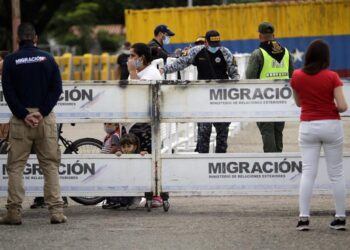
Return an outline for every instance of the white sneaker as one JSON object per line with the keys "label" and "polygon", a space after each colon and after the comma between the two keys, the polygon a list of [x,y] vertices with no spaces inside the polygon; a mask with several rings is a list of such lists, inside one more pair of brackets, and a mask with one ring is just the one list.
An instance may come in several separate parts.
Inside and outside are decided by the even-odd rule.
{"label": "white sneaker", "polygon": [[139,207],[145,207],[147,202],[147,199],[144,197],[142,197],[140,203],[139,202]]}

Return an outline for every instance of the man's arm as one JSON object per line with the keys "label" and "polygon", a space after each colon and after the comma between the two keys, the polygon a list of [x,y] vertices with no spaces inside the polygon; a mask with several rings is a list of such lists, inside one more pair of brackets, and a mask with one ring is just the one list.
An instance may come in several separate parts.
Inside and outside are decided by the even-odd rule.
{"label": "man's arm", "polygon": [[239,80],[240,78],[240,74],[239,76],[237,64],[235,60],[233,55],[232,54],[229,50],[230,49],[224,48],[226,47],[222,47],[220,48],[223,54],[225,60],[227,64],[227,72],[230,79],[235,80]]}
{"label": "man's arm", "polygon": [[6,101],[13,115],[20,119],[25,119],[26,117],[29,113],[21,102],[17,95],[11,75],[11,68],[10,70],[11,64],[10,66],[11,61],[5,59],[3,66],[2,83],[3,93]]}
{"label": "man's arm", "polygon": [[190,50],[187,56],[184,56],[180,57],[171,64],[163,66],[165,67],[161,70],[165,73],[171,73],[176,72],[182,70],[187,67],[193,63],[196,56],[199,52],[201,50],[205,47],[203,46],[196,46],[191,49]]}
{"label": "man's arm", "polygon": [[57,63],[52,59],[54,58],[49,58],[51,65],[52,63],[53,70],[51,78],[50,83],[49,91],[43,103],[40,105],[39,110],[43,117],[47,116],[50,113],[57,103],[60,96],[63,91],[62,86],[62,82],[60,72]]}
{"label": "man's arm", "polygon": [[246,78],[249,79],[259,79],[263,64],[263,57],[261,52],[258,48],[257,50],[253,51],[249,59],[248,65],[246,71]]}

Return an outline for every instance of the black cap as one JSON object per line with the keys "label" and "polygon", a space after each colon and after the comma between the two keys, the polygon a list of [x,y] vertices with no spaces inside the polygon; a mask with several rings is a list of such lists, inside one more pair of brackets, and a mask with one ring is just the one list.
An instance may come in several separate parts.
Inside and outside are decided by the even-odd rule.
{"label": "black cap", "polygon": [[258,28],[258,32],[262,34],[270,34],[274,33],[274,28],[272,24],[268,22],[264,22],[260,24]]}
{"label": "black cap", "polygon": [[220,40],[220,35],[218,31],[214,30],[211,30],[206,33],[205,38],[210,46],[215,47],[217,47],[221,45]]}
{"label": "black cap", "polygon": [[160,25],[159,25],[155,28],[154,33],[155,36],[159,34],[159,32],[165,33],[169,36],[173,36],[176,34],[170,30],[166,25],[162,24]]}

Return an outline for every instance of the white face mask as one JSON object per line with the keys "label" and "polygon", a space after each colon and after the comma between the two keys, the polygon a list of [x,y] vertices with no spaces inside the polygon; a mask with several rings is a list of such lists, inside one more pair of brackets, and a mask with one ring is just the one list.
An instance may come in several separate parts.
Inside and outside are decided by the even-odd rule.
{"label": "white face mask", "polygon": [[142,60],[141,58],[137,58],[135,61],[135,65],[136,69],[140,69],[142,66],[143,65]]}
{"label": "white face mask", "polygon": [[169,44],[170,42],[170,37],[169,36],[165,36],[165,39],[163,40],[163,44]]}

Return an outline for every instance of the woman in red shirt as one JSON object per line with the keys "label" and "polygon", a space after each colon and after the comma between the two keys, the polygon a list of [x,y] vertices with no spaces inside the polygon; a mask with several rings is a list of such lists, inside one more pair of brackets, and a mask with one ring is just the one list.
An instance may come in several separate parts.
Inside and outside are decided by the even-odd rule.
{"label": "woman in red shirt", "polygon": [[301,108],[299,135],[299,143],[303,165],[299,193],[299,205],[300,215],[297,230],[309,230],[310,204],[313,186],[316,178],[321,147],[323,147],[327,164],[329,178],[332,184],[334,199],[335,197],[335,218],[330,225],[331,229],[346,230],[345,209],[345,180],[343,174],[343,131],[342,124],[340,120],[339,112],[345,112],[347,109],[347,104],[343,92],[342,83],[336,73],[327,69],[330,62],[330,54],[328,45],[323,40],[315,40],[310,44],[305,56],[304,68],[294,71],[291,81],[295,101],[297,106]]}

